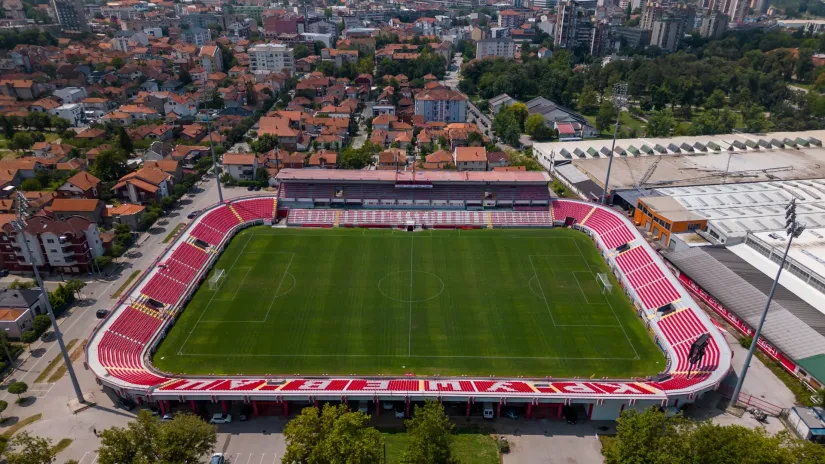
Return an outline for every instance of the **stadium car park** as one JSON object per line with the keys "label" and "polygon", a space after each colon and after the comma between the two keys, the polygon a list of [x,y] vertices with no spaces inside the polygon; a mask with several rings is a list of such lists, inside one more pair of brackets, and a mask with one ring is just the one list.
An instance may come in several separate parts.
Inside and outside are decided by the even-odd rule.
{"label": "stadium car park", "polygon": [[[232,415],[243,409],[254,415],[288,414],[307,404],[344,401],[377,414],[409,415],[410,405],[437,397],[458,413],[536,417],[614,419],[622,409],[682,405],[717,387],[730,368],[730,353],[724,339],[627,219],[609,209],[574,201],[549,199],[546,173],[390,173],[378,171],[283,171],[279,174],[279,196],[238,199],[203,210],[98,325],[86,349],[87,363],[100,383],[143,404],[157,405],[163,413],[177,406]],[[289,227],[267,227],[279,220]]]}

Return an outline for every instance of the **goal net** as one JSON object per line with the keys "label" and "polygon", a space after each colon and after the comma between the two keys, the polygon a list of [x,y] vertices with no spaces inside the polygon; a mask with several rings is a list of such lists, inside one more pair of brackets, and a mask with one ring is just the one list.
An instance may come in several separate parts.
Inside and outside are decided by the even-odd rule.
{"label": "goal net", "polygon": [[599,284],[602,289],[602,293],[611,293],[613,286],[609,279],[608,274],[604,273],[598,273],[597,276]]}
{"label": "goal net", "polygon": [[210,289],[215,290],[219,287],[223,279],[225,279],[225,270],[221,269],[215,271],[215,273],[209,278],[208,283]]}

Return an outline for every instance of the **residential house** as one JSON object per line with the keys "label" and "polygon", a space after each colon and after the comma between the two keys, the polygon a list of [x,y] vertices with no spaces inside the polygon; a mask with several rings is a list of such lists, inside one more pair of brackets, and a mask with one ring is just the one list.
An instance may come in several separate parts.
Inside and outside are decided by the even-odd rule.
{"label": "residential house", "polygon": [[172,176],[159,169],[152,167],[143,167],[143,168],[123,176],[113,188],[116,196],[127,200],[132,203],[148,204],[154,201],[158,201],[170,194],[173,180]]}
{"label": "residential house", "polygon": [[57,220],[64,220],[72,216],[78,216],[83,217],[96,224],[102,223],[102,216],[105,209],[103,202],[97,199],[73,198],[56,198],[48,208],[54,215]]}
{"label": "residential house", "polygon": [[494,170],[495,168],[504,167],[508,166],[508,160],[506,152],[487,152],[487,170]]}
{"label": "residential house", "polygon": [[308,164],[310,168],[331,169],[335,169],[337,166],[337,153],[333,151],[322,150],[314,153],[310,156]]}
{"label": "residential house", "polygon": [[483,147],[457,147],[454,151],[454,164],[459,171],[487,171],[487,158],[486,149]]}
{"label": "residential house", "polygon": [[[0,293],[0,328],[10,340],[20,340],[24,332],[33,328],[34,317],[41,314],[47,314],[46,299],[39,289],[1,288]],[[2,244],[0,248],[4,248],[8,245]],[[10,3],[6,0],[4,7]],[[4,220],[4,224],[10,221]]]}
{"label": "residential house", "polygon": [[251,153],[224,153],[222,160],[222,164],[224,171],[230,175],[234,180],[255,180],[256,176],[256,172],[259,167],[257,156]]}
{"label": "residential house", "polygon": [[222,54],[219,48],[215,45],[206,45],[200,48],[199,61],[201,66],[207,74],[218,72],[223,69]]}
{"label": "residential house", "polygon": [[58,198],[84,198],[91,199],[99,197],[99,191],[101,180],[86,171],[76,173],[70,177],[60,186],[56,190]]}
{"label": "residential house", "polygon": [[108,209],[106,217],[110,218],[112,224],[126,224],[133,230],[137,230],[141,222],[146,206],[127,203],[122,204]]}
{"label": "residential house", "polygon": [[158,161],[144,161],[144,167],[149,168],[156,168],[172,176],[174,182],[180,182],[183,177],[183,170],[182,166],[178,161],[170,159],[166,159]]}

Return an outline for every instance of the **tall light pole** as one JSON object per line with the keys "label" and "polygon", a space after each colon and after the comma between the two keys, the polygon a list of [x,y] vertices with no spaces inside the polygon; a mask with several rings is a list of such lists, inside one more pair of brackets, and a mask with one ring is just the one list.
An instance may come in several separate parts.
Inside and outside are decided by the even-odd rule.
{"label": "tall light pole", "polygon": [[[207,108],[206,115],[206,119],[207,129],[209,133],[209,137],[210,147],[213,163],[213,170],[215,175],[219,198],[219,201],[222,205],[223,201],[223,197],[220,182],[220,177],[218,171],[216,157],[214,147],[213,139],[209,114],[209,110]],[[201,103],[206,101],[207,92],[203,92],[201,98]]]}
{"label": "tall light pole", "polygon": [[51,305],[49,301],[48,293],[40,275],[39,271],[27,239],[25,231],[26,225],[23,211],[27,206],[27,202],[22,192],[17,192],[17,198],[16,219],[10,223],[14,229],[18,234],[18,238],[22,241],[29,259],[30,260],[36,281],[40,289],[60,350],[79,403],[85,403],[85,401],[72,365],[70,357],[65,345]]}
{"label": "tall light pole", "polygon": [[735,406],[747,373],[751,359],[755,350],[773,297],[791,245],[794,238],[798,237],[805,230],[805,225],[797,222],[796,211],[796,199],[794,198],[786,207],[786,224],[785,229],[788,239],[776,276],[768,296],[766,304],[755,332],[748,352],[746,356],[741,374],[740,374],[732,396],[733,405]]}
{"label": "tall light pole", "polygon": [[613,90],[612,100],[617,109],[617,116],[615,124],[611,150],[609,154],[609,159],[603,192],[600,202],[602,204],[606,204],[609,188],[609,182],[613,159],[618,129],[622,110],[627,104],[627,84],[623,83],[618,83],[614,85]]}

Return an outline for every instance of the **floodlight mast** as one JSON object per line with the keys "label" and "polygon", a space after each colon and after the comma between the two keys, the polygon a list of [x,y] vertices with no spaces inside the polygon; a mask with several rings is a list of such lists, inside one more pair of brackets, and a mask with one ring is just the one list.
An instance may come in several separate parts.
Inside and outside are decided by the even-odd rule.
{"label": "floodlight mast", "polygon": [[618,83],[614,85],[612,99],[617,108],[617,116],[612,141],[611,150],[608,156],[608,166],[602,195],[600,201],[601,204],[606,204],[609,190],[609,182],[618,130],[622,110],[627,104],[627,90],[628,88],[626,83]]}
{"label": "floodlight mast", "polygon": [[52,326],[55,335],[77,398],[78,402],[85,403],[85,400],[81,390],[61,333],[49,300],[49,296],[40,275],[25,233],[26,225],[24,211],[28,206],[27,201],[21,191],[16,193],[17,198],[16,219],[10,223],[22,241],[31,264],[38,287],[39,286]]}
{"label": "floodlight mast", "polygon": [[805,229],[805,225],[798,223],[796,213],[796,199],[794,198],[786,207],[786,224],[785,229],[788,239],[777,273],[768,296],[766,304],[761,316],[759,323],[756,328],[751,344],[745,359],[743,369],[737,380],[732,397],[732,405],[736,406],[753,354],[757,346],[758,342],[767,314],[792,243],[793,239],[800,236]]}

